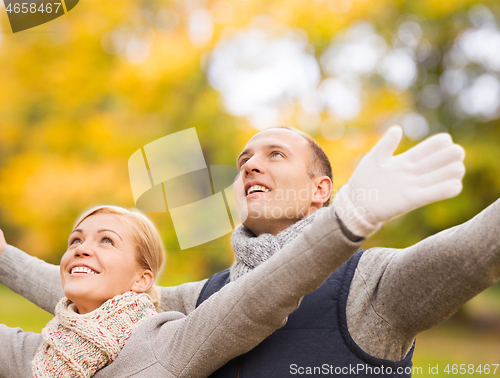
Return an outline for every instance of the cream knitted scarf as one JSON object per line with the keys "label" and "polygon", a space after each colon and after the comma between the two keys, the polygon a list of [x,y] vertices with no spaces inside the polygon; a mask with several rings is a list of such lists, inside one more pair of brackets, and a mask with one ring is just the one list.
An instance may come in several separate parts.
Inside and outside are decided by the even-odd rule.
{"label": "cream knitted scarf", "polygon": [[270,234],[262,234],[257,237],[252,231],[243,225],[239,225],[233,232],[231,239],[232,246],[235,254],[235,261],[230,270],[230,280],[233,281],[245,274],[249,272],[272,256],[277,251],[297,237],[303,230],[308,225],[313,221],[319,211],[323,211],[323,209],[319,209],[308,216],[295,223],[279,233],[275,236]]}
{"label": "cream knitted scarf", "polygon": [[117,356],[132,333],[141,321],[156,314],[155,307],[146,293],[138,294],[131,291],[114,297],[89,314],[81,315],[74,312],[69,299],[63,298],[56,307],[55,316],[42,331],[43,342],[38,350],[32,363],[33,377],[90,377],[99,369],[111,363]]}

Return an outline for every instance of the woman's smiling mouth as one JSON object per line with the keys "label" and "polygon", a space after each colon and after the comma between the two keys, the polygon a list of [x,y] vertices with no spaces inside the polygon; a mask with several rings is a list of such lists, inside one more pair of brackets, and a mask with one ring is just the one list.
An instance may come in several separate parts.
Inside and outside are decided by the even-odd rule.
{"label": "woman's smiling mouth", "polygon": [[71,275],[76,274],[99,274],[99,273],[86,266],[74,266],[70,271],[70,273]]}

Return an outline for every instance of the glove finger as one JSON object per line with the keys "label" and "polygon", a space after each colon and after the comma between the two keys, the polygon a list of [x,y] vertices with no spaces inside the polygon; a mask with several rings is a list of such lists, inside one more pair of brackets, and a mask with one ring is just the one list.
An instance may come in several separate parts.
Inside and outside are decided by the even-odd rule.
{"label": "glove finger", "polygon": [[445,182],[451,180],[461,180],[465,173],[465,167],[462,162],[454,162],[445,166],[431,171],[427,173],[416,178],[416,182],[417,186],[421,188],[425,188],[432,187],[442,182]]}
{"label": "glove finger", "polygon": [[457,179],[453,179],[451,180],[444,181],[435,185],[421,190],[420,202],[417,207],[441,200],[451,198],[457,196],[461,192],[462,188],[462,181]]}
{"label": "glove finger", "polygon": [[422,175],[432,171],[456,162],[462,162],[465,157],[465,151],[461,146],[454,144],[435,150],[435,152],[422,159],[414,164],[412,169],[414,173],[418,175]]}
{"label": "glove finger", "polygon": [[373,157],[379,161],[387,161],[393,154],[400,142],[402,137],[402,130],[400,126],[391,126],[385,134],[377,143],[372,149],[370,153]]}
{"label": "glove finger", "polygon": [[441,133],[432,136],[421,142],[407,151],[399,155],[401,158],[408,159],[409,162],[415,163],[431,155],[437,151],[453,144],[453,142],[450,135],[446,133]]}

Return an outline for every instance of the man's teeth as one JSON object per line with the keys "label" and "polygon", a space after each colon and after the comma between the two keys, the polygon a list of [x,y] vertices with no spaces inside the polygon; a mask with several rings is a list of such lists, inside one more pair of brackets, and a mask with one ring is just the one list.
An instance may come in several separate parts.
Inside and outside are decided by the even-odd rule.
{"label": "man's teeth", "polygon": [[89,268],[82,266],[77,266],[79,267],[75,267],[71,270],[71,274],[76,273],[82,273],[93,274],[97,274],[97,273]]}
{"label": "man's teeth", "polygon": [[270,190],[264,186],[258,185],[252,185],[247,191],[247,195],[248,195],[254,192],[269,192]]}

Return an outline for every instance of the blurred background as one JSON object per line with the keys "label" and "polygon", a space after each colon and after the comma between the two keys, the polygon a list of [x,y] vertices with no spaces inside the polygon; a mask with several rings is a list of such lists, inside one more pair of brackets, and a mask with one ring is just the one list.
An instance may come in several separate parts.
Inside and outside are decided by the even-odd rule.
{"label": "blurred background", "polygon": [[[295,127],[311,135],[322,145],[332,162],[336,190],[347,181],[361,155],[367,152],[390,124],[399,123],[406,134],[399,153],[437,132],[447,132],[466,149],[464,190],[458,197],[430,205],[392,221],[362,246],[407,247],[428,236],[469,219],[500,197],[500,5],[497,1],[453,0],[307,0],[123,0],[119,2],[83,0],[69,13],[49,23],[13,35],[5,9],[0,1],[0,225],[9,243],[56,265],[67,247],[67,238],[78,215],[91,206],[104,203],[134,207],[127,165],[131,153],[160,137],[195,126],[208,165],[232,165],[250,137],[263,128],[278,125]],[[428,365],[464,364],[500,364],[500,285],[494,286],[465,305],[453,318],[418,337],[414,363],[428,376]],[[148,213],[160,230],[168,253],[168,264],[159,284],[172,285],[203,279],[233,263],[229,235],[192,249],[180,250],[169,213]],[[38,332],[51,317],[0,285],[0,323]]]}

